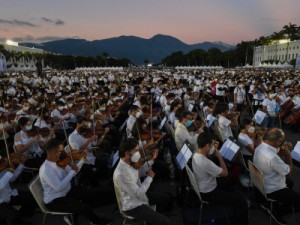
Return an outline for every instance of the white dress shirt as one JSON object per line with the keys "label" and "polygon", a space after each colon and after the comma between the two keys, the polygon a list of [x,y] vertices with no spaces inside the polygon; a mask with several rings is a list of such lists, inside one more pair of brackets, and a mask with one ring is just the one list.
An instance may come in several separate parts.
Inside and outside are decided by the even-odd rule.
{"label": "white dress shirt", "polygon": [[227,140],[229,137],[233,137],[233,135],[230,125],[231,121],[225,117],[221,115],[219,115],[218,120],[218,128],[222,137],[223,141]]}
{"label": "white dress shirt", "polygon": [[200,135],[196,133],[197,134],[192,135],[189,133],[186,127],[186,126],[181,123],[178,123],[175,130],[175,139],[176,145],[179,151],[180,147],[181,148],[185,141],[189,141],[193,148],[193,150],[197,150],[198,149],[197,140],[198,137]]}
{"label": "white dress shirt", "polygon": [[265,191],[267,194],[286,188],[286,180],[285,176],[290,172],[290,168],[277,154],[277,149],[263,142],[263,143],[258,146],[255,150],[254,156],[253,159],[254,164],[262,171],[264,177]]}
{"label": "white dress shirt", "polygon": [[243,145],[242,152],[243,156],[244,155],[252,156],[252,153],[247,150],[246,146],[250,145],[253,149],[254,148],[254,144],[253,141],[247,134],[240,132],[238,137],[238,141]]}
{"label": "white dress shirt", "polygon": [[[74,149],[79,150],[81,146],[85,144],[87,140],[88,139],[84,137],[78,133],[77,129],[75,129],[70,135],[68,139],[70,145],[72,149]],[[96,158],[93,154],[92,152],[89,152],[86,157],[86,163],[89,164],[95,165],[95,162]],[[93,148],[92,147],[92,143],[91,143],[86,147],[89,149]],[[96,143],[94,142],[93,142],[94,144]]]}
{"label": "white dress shirt", "polygon": [[11,198],[11,196],[17,196],[18,194],[17,190],[15,189],[11,189],[10,184],[8,183],[15,181],[17,178],[21,173],[24,167],[22,164],[19,164],[19,165],[13,173],[7,170],[4,170],[0,172],[0,204],[4,203],[9,203]]}
{"label": "white dress shirt", "polygon": [[207,193],[212,191],[217,187],[217,183],[216,178],[217,177],[221,174],[222,170],[222,168],[218,166],[210,160],[205,156],[203,154],[195,153],[193,156],[192,161],[192,165],[196,181],[199,189],[201,193]]}
{"label": "white dress shirt", "polygon": [[[14,145],[17,146],[23,144],[21,145],[26,145],[31,139],[31,137],[28,137],[26,133],[22,130],[21,131],[15,134],[14,141]],[[42,157],[40,156],[44,153],[37,142],[33,142],[27,149],[26,151],[32,156],[36,157],[37,156]]]}
{"label": "white dress shirt", "polygon": [[45,161],[40,168],[39,173],[39,174],[43,189],[43,199],[45,204],[47,204],[53,201],[54,199],[66,196],[66,194],[70,191],[71,187],[71,183],[70,183],[72,179],[76,174],[77,173],[68,166],[65,167],[65,169],[58,167],[56,163],[46,160]]}
{"label": "white dress shirt", "polygon": [[115,186],[117,186],[120,191],[121,197],[121,209],[124,211],[130,210],[142,205],[148,205],[148,199],[146,193],[153,179],[153,178],[148,176],[141,184],[140,177],[145,175],[148,169],[148,165],[152,166],[154,162],[152,160],[145,164],[138,170],[135,169],[121,159],[118,164],[114,172],[113,177],[113,181]]}
{"label": "white dress shirt", "polygon": [[136,121],[136,118],[134,116],[130,115],[128,119],[126,125],[127,123],[127,127],[126,127],[130,132],[130,134]]}

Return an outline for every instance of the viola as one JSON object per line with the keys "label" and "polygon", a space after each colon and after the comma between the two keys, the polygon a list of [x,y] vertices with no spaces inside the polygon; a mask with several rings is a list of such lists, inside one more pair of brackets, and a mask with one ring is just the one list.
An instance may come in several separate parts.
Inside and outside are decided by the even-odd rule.
{"label": "viola", "polygon": [[39,134],[44,138],[49,136],[51,131],[48,127],[44,127],[39,129]]}
{"label": "viola", "polygon": [[66,108],[65,108],[61,110],[59,110],[61,115],[65,115],[70,111]]}
{"label": "viola", "polygon": [[27,131],[28,136],[30,137],[34,137],[38,135],[39,129],[39,128],[35,126],[34,125],[30,131]]}
{"label": "viola", "polygon": [[[21,161],[19,156],[15,153],[14,152],[9,154],[9,158],[12,165],[16,165],[20,164]],[[0,171],[2,171],[9,167],[10,165],[9,166],[9,161],[7,157],[2,157],[2,159],[0,161]]]}

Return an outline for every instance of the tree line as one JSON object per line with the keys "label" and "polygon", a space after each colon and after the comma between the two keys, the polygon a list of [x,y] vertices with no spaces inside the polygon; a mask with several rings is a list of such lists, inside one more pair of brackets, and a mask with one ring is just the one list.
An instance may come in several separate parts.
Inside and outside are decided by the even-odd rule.
{"label": "tree line", "polygon": [[[282,30],[275,32],[271,35],[267,36],[261,36],[260,38],[250,41],[243,41],[237,44],[234,49],[228,51],[222,52],[216,48],[212,48],[207,51],[200,49],[193,50],[187,53],[181,51],[175,52],[168,56],[163,59],[161,63],[162,64],[168,67],[181,66],[221,66],[225,68],[230,67],[242,66],[246,64],[252,64],[253,60],[253,55],[254,47],[259,46],[272,44],[272,43],[282,39],[289,39],[292,41],[296,40],[300,40],[300,27],[295,24],[288,23],[290,24],[283,26]],[[295,60],[291,63],[293,64]]]}

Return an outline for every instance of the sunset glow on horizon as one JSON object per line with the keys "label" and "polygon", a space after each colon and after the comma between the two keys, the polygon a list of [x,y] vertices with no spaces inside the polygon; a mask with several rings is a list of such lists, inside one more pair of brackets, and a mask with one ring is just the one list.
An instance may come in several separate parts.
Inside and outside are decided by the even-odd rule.
{"label": "sunset glow on horizon", "polygon": [[270,35],[281,30],[283,26],[289,23],[300,25],[300,0],[283,1],[275,0],[253,0],[249,1],[231,0],[213,0],[209,1],[193,0],[146,0],[111,0],[107,1],[91,0],[87,1],[73,0],[56,0],[48,1],[28,0],[24,1],[10,0],[3,0],[0,11],[0,41],[8,39],[19,42],[42,42],[67,38],[80,38],[90,40],[96,40],[126,35],[132,35],[148,39],[157,34],[170,35],[190,44],[206,41],[220,41],[232,44],[254,39],[264,35]]}

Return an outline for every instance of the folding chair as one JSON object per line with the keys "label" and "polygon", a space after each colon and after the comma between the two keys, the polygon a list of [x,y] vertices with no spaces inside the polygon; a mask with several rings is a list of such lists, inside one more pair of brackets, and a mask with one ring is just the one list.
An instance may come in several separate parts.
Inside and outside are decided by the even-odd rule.
{"label": "folding chair", "polygon": [[[270,225],[272,224],[272,218],[274,218],[275,222],[277,222],[273,213],[273,204],[278,201],[268,198],[265,192],[264,176],[263,175],[262,171],[258,168],[257,168],[255,164],[249,160],[248,159],[248,164],[251,180],[253,184],[265,198],[268,203],[269,201],[270,205],[269,213],[270,215]],[[295,224],[296,224],[295,213],[294,208],[295,207],[291,206],[293,215],[294,223]]]}
{"label": "folding chair", "polygon": [[74,223],[73,219],[73,215],[72,213],[60,212],[56,212],[48,210],[45,205],[43,201],[43,190],[42,185],[40,181],[40,177],[37,175],[29,185],[29,189],[37,203],[44,215],[43,217],[43,221],[42,225],[46,224],[45,223],[46,216],[49,215],[68,216],[71,218],[72,225]]}
{"label": "folding chair", "polygon": [[[197,184],[195,177],[192,171],[189,167],[188,165],[185,166],[189,179],[191,185],[198,197],[200,202],[199,219],[199,225],[201,225],[202,220],[203,206],[205,205],[209,205],[209,202],[204,201],[201,196],[200,191]],[[227,213],[225,207],[223,207],[226,219],[228,224],[230,225],[230,224]],[[220,219],[221,214],[215,215],[216,216]],[[221,209],[216,207],[215,209]],[[210,218],[213,219],[218,219],[216,218]]]}
{"label": "folding chair", "polygon": [[[126,214],[123,210],[122,212],[121,193],[119,187],[116,186],[118,185],[114,185],[115,192],[118,206],[119,210],[120,213],[123,219],[123,223],[121,224],[125,225],[127,220],[135,220],[135,218],[127,215]],[[153,206],[148,206],[155,211],[156,210],[156,206],[155,205]],[[146,222],[144,221],[142,222],[146,225]]]}

